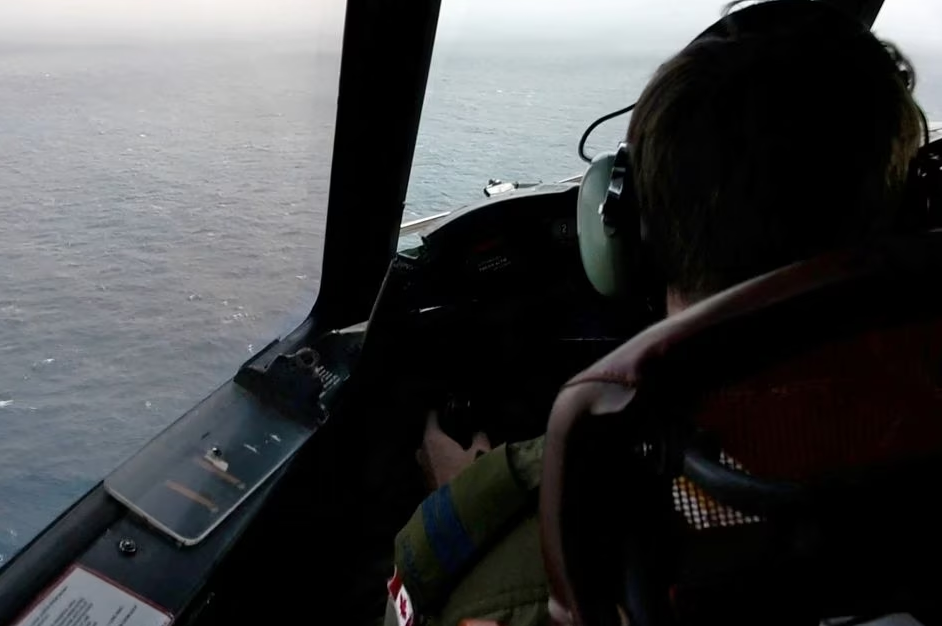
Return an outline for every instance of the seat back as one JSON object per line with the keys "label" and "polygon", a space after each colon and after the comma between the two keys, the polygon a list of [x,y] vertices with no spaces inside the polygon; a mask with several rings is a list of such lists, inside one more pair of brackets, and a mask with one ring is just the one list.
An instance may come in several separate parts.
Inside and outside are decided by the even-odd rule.
{"label": "seat back", "polygon": [[541,502],[544,555],[555,601],[578,624],[619,623],[618,605],[634,624],[703,623],[818,623],[821,619],[908,611],[930,621],[935,618],[942,575],[934,573],[942,555],[942,535],[935,522],[933,497],[942,476],[942,233],[935,232],[812,259],[739,285],[645,331],[569,382],[558,397],[549,424]]}

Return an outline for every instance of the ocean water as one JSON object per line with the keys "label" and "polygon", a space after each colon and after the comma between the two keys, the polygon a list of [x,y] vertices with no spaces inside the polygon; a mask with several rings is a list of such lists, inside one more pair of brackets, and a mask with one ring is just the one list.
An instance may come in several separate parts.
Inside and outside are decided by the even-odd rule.
{"label": "ocean water", "polygon": [[[313,304],[318,285],[327,196],[338,59],[300,40],[281,38],[276,41],[217,40],[85,45],[0,44],[0,564],[68,505],[194,403],[232,375],[253,352],[300,322]],[[488,178],[527,182],[559,180],[582,171],[574,146],[587,122],[632,100],[662,57],[567,50],[499,50],[440,50],[434,62],[407,203],[406,220],[477,201]],[[942,80],[923,75],[922,101],[933,117],[942,118]],[[600,129],[590,147],[614,146],[626,125],[622,119]]]}

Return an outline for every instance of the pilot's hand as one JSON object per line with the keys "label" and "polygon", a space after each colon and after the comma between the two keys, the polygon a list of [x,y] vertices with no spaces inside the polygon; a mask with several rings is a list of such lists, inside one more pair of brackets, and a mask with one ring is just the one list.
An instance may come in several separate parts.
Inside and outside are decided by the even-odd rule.
{"label": "pilot's hand", "polygon": [[492,446],[486,434],[482,432],[474,433],[471,446],[466,450],[456,441],[447,435],[440,427],[437,410],[431,410],[428,415],[421,448],[416,453],[416,458],[425,475],[429,488],[434,490],[449,482],[481,455],[491,450]]}

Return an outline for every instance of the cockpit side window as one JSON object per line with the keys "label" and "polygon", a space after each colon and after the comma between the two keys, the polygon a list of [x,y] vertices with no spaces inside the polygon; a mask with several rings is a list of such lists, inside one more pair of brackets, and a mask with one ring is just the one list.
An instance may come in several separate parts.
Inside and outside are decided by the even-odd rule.
{"label": "cockpit side window", "polygon": [[330,170],[345,0],[134,0],[37,0],[0,4],[0,282],[0,566],[60,512],[157,433],[236,372],[240,365],[275,337],[293,329],[310,311],[318,286]]}
{"label": "cockpit side window", "polygon": [[878,37],[896,44],[903,48],[914,65],[916,76],[915,96],[925,112],[928,119],[933,127],[938,127],[942,121],[942,65],[938,62],[942,54],[942,44],[939,35],[942,30],[942,6],[930,0],[886,0],[874,24],[873,30]]}

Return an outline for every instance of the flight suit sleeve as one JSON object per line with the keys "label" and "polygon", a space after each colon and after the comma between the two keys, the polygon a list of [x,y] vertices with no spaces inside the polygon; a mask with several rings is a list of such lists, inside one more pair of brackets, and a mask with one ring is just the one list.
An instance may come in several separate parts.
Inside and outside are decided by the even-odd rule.
{"label": "flight suit sleeve", "polygon": [[451,482],[437,490],[425,499],[396,538],[395,552],[396,574],[408,592],[411,602],[418,613],[435,612],[445,601],[449,593],[469,569],[531,509],[535,501],[542,459],[542,438],[533,441],[501,446],[478,459]]}

